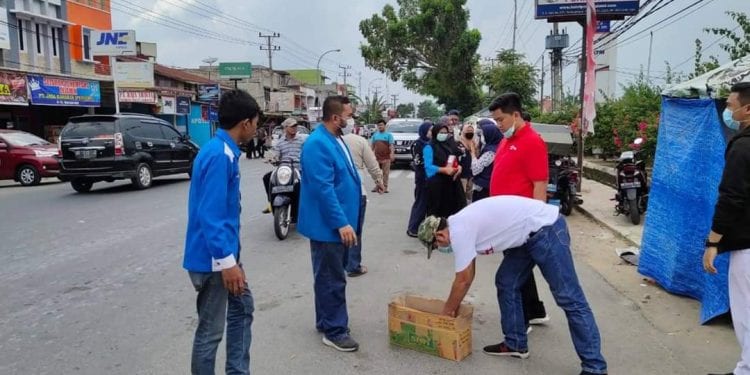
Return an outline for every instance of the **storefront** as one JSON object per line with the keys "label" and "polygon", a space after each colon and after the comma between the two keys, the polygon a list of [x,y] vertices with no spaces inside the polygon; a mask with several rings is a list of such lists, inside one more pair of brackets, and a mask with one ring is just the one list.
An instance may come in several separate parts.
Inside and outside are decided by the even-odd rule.
{"label": "storefront", "polygon": [[0,129],[12,129],[27,130],[29,122],[28,117],[28,95],[25,74],[12,72],[0,72]]}

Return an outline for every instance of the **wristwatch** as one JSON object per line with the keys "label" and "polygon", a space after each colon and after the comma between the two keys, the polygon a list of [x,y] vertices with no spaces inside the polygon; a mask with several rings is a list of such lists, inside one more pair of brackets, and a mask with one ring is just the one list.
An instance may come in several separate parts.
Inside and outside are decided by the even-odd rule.
{"label": "wristwatch", "polygon": [[719,242],[712,242],[708,240],[706,240],[705,245],[705,247],[709,248],[712,247],[717,247],[719,246]]}

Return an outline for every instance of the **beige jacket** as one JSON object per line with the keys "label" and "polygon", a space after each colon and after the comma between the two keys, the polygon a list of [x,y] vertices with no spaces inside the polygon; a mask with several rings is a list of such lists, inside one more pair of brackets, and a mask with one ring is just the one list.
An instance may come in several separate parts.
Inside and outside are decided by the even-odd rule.
{"label": "beige jacket", "polygon": [[[352,133],[343,136],[343,139],[350,151],[354,163],[360,175],[360,179],[363,180],[363,173],[366,168],[375,183],[381,183],[383,179],[383,174],[368,141],[361,136]],[[363,182],[361,185],[362,191],[362,195],[366,196],[366,190]]]}

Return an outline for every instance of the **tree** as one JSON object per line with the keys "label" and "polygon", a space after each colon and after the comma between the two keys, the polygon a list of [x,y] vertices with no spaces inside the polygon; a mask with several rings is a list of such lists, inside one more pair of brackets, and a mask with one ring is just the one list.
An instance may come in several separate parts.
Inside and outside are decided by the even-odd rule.
{"label": "tree", "polygon": [[435,120],[443,114],[443,112],[432,100],[426,100],[418,104],[417,111],[417,117],[423,119],[427,118]]}
{"label": "tree", "polygon": [[415,107],[413,103],[407,103],[405,104],[399,104],[396,109],[398,114],[402,117],[406,117],[413,116],[413,115],[415,111]]}
{"label": "tree", "polygon": [[[750,54],[750,20],[745,12],[727,11],[726,14],[730,16],[738,25],[735,29],[723,28],[705,28],[704,31],[708,33],[729,39],[730,43],[724,43],[720,44],[720,47],[729,54],[731,60],[736,60]],[[742,35],[736,33],[737,29],[741,29]]]}
{"label": "tree", "polygon": [[399,8],[397,11],[390,3],[383,8],[381,15],[375,14],[370,18],[360,21],[359,29],[366,40],[360,48],[367,66],[388,75],[394,81],[402,81],[406,88],[422,94],[436,97],[439,104],[458,109],[465,113],[471,113],[479,106],[481,97],[479,88],[475,80],[479,67],[477,51],[481,37],[477,29],[468,29],[469,11],[465,8],[466,0],[396,0]]}
{"label": "tree", "polygon": [[695,78],[720,66],[718,59],[714,56],[709,56],[707,61],[704,62],[702,52],[703,52],[702,43],[700,39],[695,39],[695,55],[694,62],[695,60],[694,72],[687,77],[690,79]]}
{"label": "tree", "polygon": [[490,92],[495,96],[507,92],[515,92],[521,96],[523,104],[526,108],[536,107],[538,101],[536,100],[537,86],[538,79],[536,70],[532,65],[525,61],[525,55],[514,50],[509,49],[500,51],[497,56],[497,64],[486,70],[484,75],[486,85],[490,88]]}
{"label": "tree", "polygon": [[373,97],[366,96],[364,101],[365,109],[362,113],[360,117],[364,123],[373,123],[382,117],[381,112],[386,109],[386,104],[384,96],[373,95]]}

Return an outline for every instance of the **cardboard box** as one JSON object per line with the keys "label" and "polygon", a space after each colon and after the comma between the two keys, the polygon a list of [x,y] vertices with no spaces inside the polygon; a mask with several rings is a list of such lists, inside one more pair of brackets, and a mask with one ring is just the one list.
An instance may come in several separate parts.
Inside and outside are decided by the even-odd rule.
{"label": "cardboard box", "polygon": [[471,354],[472,350],[472,330],[473,306],[463,303],[456,318],[441,315],[445,301],[410,295],[401,295],[394,298],[389,305],[388,319],[390,343],[399,346],[438,356],[442,358],[459,361]]}

